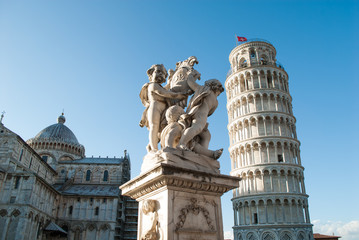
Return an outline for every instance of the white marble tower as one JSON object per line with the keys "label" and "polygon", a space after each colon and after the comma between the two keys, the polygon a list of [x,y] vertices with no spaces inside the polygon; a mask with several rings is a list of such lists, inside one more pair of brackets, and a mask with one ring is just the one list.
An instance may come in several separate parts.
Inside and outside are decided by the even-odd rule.
{"label": "white marble tower", "polygon": [[228,128],[230,140],[230,145],[229,149],[232,166],[231,175],[241,177],[238,188],[233,190],[234,230],[234,240],[241,240],[305,240],[313,239],[312,228],[309,217],[308,204],[308,196],[305,190],[303,168],[300,157],[300,143],[297,139],[295,124],[296,120],[293,114],[288,85],[288,75],[284,69],[276,60],[276,49],[268,42],[264,40],[250,40],[237,46],[231,51],[229,58],[231,69],[226,78],[227,107],[229,120]]}

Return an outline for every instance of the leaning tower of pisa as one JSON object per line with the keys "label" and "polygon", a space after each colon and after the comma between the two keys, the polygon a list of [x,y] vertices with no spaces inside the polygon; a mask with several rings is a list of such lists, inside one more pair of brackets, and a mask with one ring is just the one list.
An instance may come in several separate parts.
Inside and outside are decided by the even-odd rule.
{"label": "leaning tower of pisa", "polygon": [[230,142],[229,148],[232,170],[230,175],[242,177],[237,189],[233,190],[234,232],[234,240],[313,240],[312,227],[309,217],[308,204],[308,196],[305,190],[303,169],[300,156],[300,143],[297,138],[295,125],[296,121],[292,111],[291,98],[288,85],[288,75],[281,64],[276,61],[276,50],[272,44],[264,40],[250,40],[237,46],[231,51],[229,58],[231,69],[226,78],[227,107],[229,122],[228,127]]}

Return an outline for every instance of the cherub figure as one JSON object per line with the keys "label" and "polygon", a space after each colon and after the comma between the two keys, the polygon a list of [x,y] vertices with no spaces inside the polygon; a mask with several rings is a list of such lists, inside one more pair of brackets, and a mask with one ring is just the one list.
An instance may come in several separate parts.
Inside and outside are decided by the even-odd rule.
{"label": "cherub figure", "polygon": [[167,72],[165,68],[162,64],[157,64],[152,66],[147,70],[147,74],[150,82],[145,84],[142,88],[140,93],[140,97],[143,104],[146,108],[143,113],[140,123],[140,127],[146,126],[149,130],[149,143],[147,147],[148,151],[158,151],[159,134],[164,126],[161,126],[161,120],[164,120],[164,112],[169,105],[170,105],[169,100],[172,99],[182,99],[186,98],[186,95],[182,93],[175,93],[170,91],[163,88],[161,84],[165,82],[167,76]]}
{"label": "cherub figure", "polygon": [[157,240],[158,238],[159,233],[158,232],[158,217],[156,200],[145,200],[142,207],[142,212],[149,217],[149,221],[146,221],[149,225],[146,231],[142,235],[141,240]]}
{"label": "cherub figure", "polygon": [[206,129],[208,116],[212,115],[218,106],[218,102],[217,98],[224,90],[222,84],[216,79],[206,80],[204,87],[196,83],[194,78],[190,76],[187,82],[190,87],[194,92],[187,109],[185,118],[188,123],[189,127],[185,130],[179,142],[179,148],[188,150],[188,143],[196,136],[203,132]]}
{"label": "cherub figure", "polygon": [[[165,88],[170,90],[173,92],[184,92],[189,93],[189,95],[193,93],[192,89],[188,86],[187,80],[190,74],[193,78],[200,80],[201,75],[198,71],[194,69],[194,65],[199,63],[195,56],[192,56],[187,59],[176,63],[176,69],[174,70],[170,69],[169,72],[168,82]],[[185,100],[172,100],[172,105],[178,105],[184,108],[187,106],[187,98],[183,99]]]}
{"label": "cherub figure", "polygon": [[[166,118],[168,125],[162,130],[161,135],[161,148],[164,149],[165,147],[176,148],[178,145],[185,128],[186,128],[186,123],[183,119],[185,116],[183,108],[179,106],[175,105],[176,106],[172,106],[166,110]],[[211,137],[210,133],[207,128],[208,124],[206,126],[201,133],[194,137],[194,139],[188,144],[190,149],[199,154],[201,154],[211,158],[218,159],[221,155],[223,153],[223,149],[221,149],[214,151],[208,149],[209,142]]]}
{"label": "cherub figure", "polygon": [[185,127],[184,122],[178,121],[180,120],[180,116],[184,114],[185,113],[183,108],[179,106],[175,105],[170,107],[166,110],[166,114],[165,114],[168,125],[162,130],[161,135],[161,147],[162,149],[166,147],[176,148],[182,135],[183,130]]}

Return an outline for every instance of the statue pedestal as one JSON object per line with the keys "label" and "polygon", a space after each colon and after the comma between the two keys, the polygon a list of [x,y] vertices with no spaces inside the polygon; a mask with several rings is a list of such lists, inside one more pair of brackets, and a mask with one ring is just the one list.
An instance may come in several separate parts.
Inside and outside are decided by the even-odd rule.
{"label": "statue pedestal", "polygon": [[[187,240],[192,239],[201,240],[216,240],[223,239],[223,227],[221,203],[220,197],[226,192],[234,188],[238,187],[239,178],[220,174],[209,171],[205,172],[188,168],[184,166],[180,167],[161,158],[151,168],[145,167],[146,171],[142,171],[140,175],[121,186],[122,194],[135,199],[139,202],[138,227],[138,235],[137,239],[170,240]],[[153,158],[160,158],[159,156],[153,156]]]}

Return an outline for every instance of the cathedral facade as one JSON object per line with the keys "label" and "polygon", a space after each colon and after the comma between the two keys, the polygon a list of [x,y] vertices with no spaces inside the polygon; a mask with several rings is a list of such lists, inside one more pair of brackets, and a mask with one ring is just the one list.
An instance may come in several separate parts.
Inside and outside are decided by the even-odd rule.
{"label": "cathedral facade", "polygon": [[119,186],[130,180],[130,160],[126,150],[123,157],[117,158],[86,157],[84,148],[73,133],[65,124],[65,118],[62,114],[56,123],[44,129],[33,138],[25,142],[20,136],[8,129],[0,122],[0,239],[72,239],[76,240],[101,239],[136,239],[137,229],[137,215],[138,207],[136,201],[121,195]]}
{"label": "cathedral facade", "polygon": [[308,206],[308,196],[305,189],[304,178],[304,168],[301,163],[299,143],[296,132],[296,120],[292,111],[292,98],[289,92],[288,75],[281,64],[276,61],[276,50],[272,44],[264,40],[250,40],[235,47],[231,52],[229,58],[232,67],[226,78],[227,107],[229,122],[228,127],[230,142],[229,150],[231,159],[232,167],[231,175],[240,177],[239,187],[233,191],[234,235],[234,240],[313,240],[312,226],[310,222]]}

